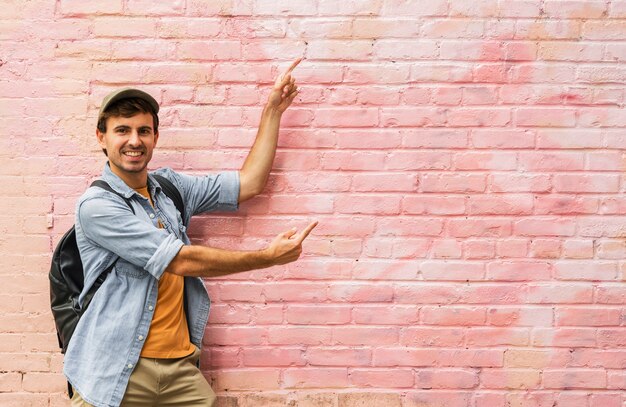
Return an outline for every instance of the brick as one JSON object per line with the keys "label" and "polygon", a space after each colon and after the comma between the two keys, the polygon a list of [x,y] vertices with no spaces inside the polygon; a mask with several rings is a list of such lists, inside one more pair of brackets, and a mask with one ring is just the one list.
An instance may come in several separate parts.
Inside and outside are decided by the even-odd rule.
{"label": "brick", "polygon": [[48,394],[39,394],[27,392],[12,392],[10,393],[0,393],[0,402],[3,406],[10,407],[37,407],[48,404]]}
{"label": "brick", "polygon": [[211,326],[206,328],[206,332],[205,340],[208,344],[233,346],[234,345],[261,345],[267,342],[268,332],[265,328],[251,326],[249,327],[223,327]]}
{"label": "brick", "polygon": [[[540,195],[536,196],[534,204],[534,213],[540,215],[549,215],[553,214],[560,215],[591,214],[596,214],[600,207],[598,199],[596,198],[581,196],[576,196],[565,194],[551,194],[549,195]],[[564,181],[568,181],[568,177],[559,181],[562,186]]]}
{"label": "brick", "polygon": [[[615,20],[590,20],[584,23],[582,27],[582,39],[599,40],[622,40],[626,38],[624,33],[626,25],[625,21]],[[596,3],[600,6],[604,5],[601,3]]]}
{"label": "brick", "polygon": [[491,241],[470,240],[463,243],[463,249],[464,257],[471,260],[474,259],[487,259],[494,258],[496,252],[495,247],[495,243]]}
{"label": "brick", "polygon": [[360,345],[394,345],[398,343],[399,329],[392,327],[370,327],[356,326],[354,327],[347,326],[343,327],[334,327],[332,330],[332,344],[343,346]]}
{"label": "brick", "polygon": [[466,335],[466,344],[472,346],[498,346],[502,345],[525,346],[529,344],[530,335],[529,334],[529,329],[521,328],[480,328],[476,327],[468,331]]}
{"label": "brick", "polygon": [[555,303],[591,303],[593,298],[593,289],[589,286],[572,283],[533,283],[528,286],[527,301],[530,303],[546,304]]}
{"label": "brick", "polygon": [[434,19],[425,21],[422,29],[426,38],[447,38],[451,39],[466,38],[480,38],[484,31],[484,25],[479,21],[468,20],[464,21],[444,19],[441,20]]}
{"label": "brick", "polygon": [[389,170],[440,170],[449,169],[451,166],[451,158],[450,154],[446,152],[398,151],[389,153],[385,158],[385,168]]}
{"label": "brick", "polygon": [[286,369],[283,374],[283,379],[284,387],[289,389],[296,388],[343,388],[348,387],[348,371],[344,368],[327,368],[323,369],[319,368],[302,368],[298,369]]}
{"label": "brick", "polygon": [[598,329],[598,345],[603,348],[611,347],[612,348],[618,348],[623,347],[626,343],[626,331],[622,328],[609,328],[605,329]]}
{"label": "brick", "polygon": [[487,264],[487,278],[491,280],[516,281],[524,281],[549,280],[551,276],[551,269],[550,264],[542,262],[512,261],[498,262],[500,261]]}
{"label": "brick", "polygon": [[462,302],[470,304],[483,304],[487,303],[496,304],[510,304],[519,303],[525,294],[524,292],[512,286],[476,285],[478,284],[474,284],[470,287],[464,287],[460,292],[460,298],[458,302]]}
{"label": "brick", "polygon": [[549,19],[543,19],[539,20],[518,20],[516,26],[515,38],[533,40],[544,40],[567,39],[578,40],[581,32],[581,22],[574,20],[562,21],[557,21]]}
{"label": "brick", "polygon": [[535,135],[532,131],[526,130],[480,130],[473,130],[470,137],[470,143],[477,148],[493,148],[502,149],[533,148],[535,144]]}
{"label": "brick", "polygon": [[617,275],[617,265],[612,262],[603,262],[597,261],[592,264],[582,261],[573,261],[561,261],[554,264],[554,274],[557,279],[564,280],[614,280]]}
{"label": "brick", "polygon": [[450,10],[450,15],[460,17],[460,16],[469,17],[496,17],[498,14],[498,4],[496,0],[480,0],[480,1],[468,3],[466,2],[461,2],[451,5]]}
{"label": "brick", "polygon": [[468,214],[473,215],[531,215],[533,206],[533,198],[528,195],[498,194],[486,194],[480,195],[470,196],[467,203],[468,210]]}
{"label": "brick", "polygon": [[573,308],[557,309],[556,312],[556,326],[615,326],[620,324],[621,318],[621,311],[618,309],[600,309],[572,307]]}
{"label": "brick", "polygon": [[619,83],[624,74],[622,67],[619,65],[614,67],[602,66],[582,66],[578,67],[576,75],[578,82],[599,84],[606,83]]}
{"label": "brick", "polygon": [[353,393],[339,394],[339,407],[364,407],[368,405],[373,405],[391,407],[402,407],[401,395],[392,393],[386,393],[374,392],[372,393]]}
{"label": "brick", "polygon": [[374,45],[373,53],[378,59],[387,60],[405,60],[428,59],[436,58],[439,50],[437,45],[434,41],[414,40],[402,40],[395,39],[391,40],[378,40]]}
{"label": "brick", "polygon": [[523,308],[511,307],[500,307],[496,308],[491,308],[487,311],[488,321],[489,325],[502,326],[552,326],[554,322],[553,313],[552,309],[548,308],[528,307]]}
{"label": "brick", "polygon": [[440,259],[457,259],[461,257],[462,252],[462,248],[460,242],[452,239],[441,239],[433,241],[431,248],[431,254],[433,258]]}
{"label": "brick", "polygon": [[439,359],[441,365],[444,366],[464,368],[475,367],[503,367],[503,356],[504,352],[501,350],[482,350],[445,350],[440,352]]}
{"label": "brick", "polygon": [[504,366],[507,368],[511,368],[515,369],[520,368],[528,368],[539,369],[559,367],[569,363],[571,355],[567,350],[552,349],[548,350],[522,349],[506,349],[504,356]]}
{"label": "brick", "polygon": [[511,221],[504,219],[478,219],[473,219],[462,220],[455,219],[448,221],[448,231],[450,235],[458,238],[467,237],[507,237],[511,235],[512,230]]}
{"label": "brick", "polygon": [[[560,42],[543,42],[539,44],[538,55],[538,59],[546,60],[569,61],[586,61],[584,62],[598,61],[602,61],[603,50],[601,44],[572,42]],[[558,3],[563,4],[560,0]],[[553,4],[558,2],[552,2]]]}
{"label": "brick", "polygon": [[65,16],[80,16],[92,14],[98,15],[113,14],[121,14],[123,6],[121,1],[114,1],[105,5],[89,4],[75,0],[63,0],[60,4],[60,13]]}
{"label": "brick", "polygon": [[309,365],[314,366],[368,366],[371,364],[372,356],[372,350],[365,348],[359,348],[353,349],[332,347],[334,348],[311,348],[306,351],[306,359]]}
{"label": "brick", "polygon": [[581,237],[606,237],[617,238],[622,236],[622,228],[621,217],[612,217],[610,221],[605,221],[596,217],[583,218],[579,223],[579,233]]}
{"label": "brick", "polygon": [[217,391],[234,391],[241,390],[246,391],[255,390],[259,391],[279,389],[280,385],[280,371],[273,369],[241,369],[233,370],[221,369],[213,388]]}
{"label": "brick", "polygon": [[475,263],[469,263],[457,261],[425,261],[420,266],[420,272],[425,280],[463,281],[472,280],[479,280],[484,278],[485,271],[483,264]]}
{"label": "brick", "polygon": [[330,40],[312,40],[308,42],[306,54],[307,59],[316,60],[338,60],[367,61],[372,57],[373,51],[373,44],[369,41],[352,41]]}
{"label": "brick", "polygon": [[565,387],[572,389],[582,388],[589,389],[593,388],[600,389],[606,389],[607,381],[606,371],[602,370],[589,370],[568,369],[566,370],[545,370],[543,373],[543,384],[545,388],[552,389],[560,389]]}
{"label": "brick", "polygon": [[492,389],[536,389],[540,388],[542,378],[541,371],[537,370],[523,369],[525,370],[511,369],[510,368],[505,370],[501,369],[483,369],[480,374],[481,385],[485,388]]}
{"label": "brick", "polygon": [[518,165],[516,153],[506,153],[502,152],[497,154],[482,152],[468,152],[466,153],[457,153],[453,158],[453,166],[456,170],[465,171],[481,170],[500,171],[507,171],[516,169]]}
{"label": "brick", "polygon": [[51,373],[29,372],[23,375],[22,384],[23,390],[31,392],[61,392],[67,389],[67,382],[65,376],[60,373]]}
{"label": "brick", "polygon": [[597,344],[595,329],[581,328],[536,328],[533,333],[532,345],[536,347],[595,347]]}
{"label": "brick", "polygon": [[490,393],[475,393],[474,398],[476,407],[504,407],[506,404],[506,399],[504,394]]}
{"label": "brick", "polygon": [[264,367],[287,366],[304,366],[306,363],[304,350],[291,348],[250,348],[243,350],[243,365],[247,367]]}
{"label": "brick", "polygon": [[291,282],[283,282],[285,283],[267,285],[263,289],[263,293],[266,301],[274,301],[281,302],[285,301],[312,302],[317,302],[324,301],[328,295],[327,293],[328,289],[327,285],[320,283],[318,284],[306,282],[301,283]]}
{"label": "brick", "polygon": [[592,258],[594,253],[593,242],[591,241],[569,239],[563,243],[563,257],[575,259],[576,258]]}
{"label": "brick", "polygon": [[373,387],[394,388],[409,388],[414,386],[414,378],[413,371],[409,369],[400,369],[396,368],[392,370],[384,369],[357,369],[359,368],[350,370],[349,377],[350,383],[361,388]]}
{"label": "brick", "polygon": [[338,395],[335,393],[325,393],[317,392],[310,394],[303,391],[297,391],[297,405],[304,407],[338,407]]}
{"label": "brick", "polygon": [[400,345],[406,346],[425,347],[456,347],[461,346],[464,342],[465,333],[461,330],[457,328],[425,327],[408,327],[400,334]]}
{"label": "brick", "polygon": [[530,236],[573,236],[575,232],[576,226],[572,220],[568,219],[558,219],[550,218],[536,219],[529,218],[514,222],[513,230],[517,235]]}
{"label": "brick", "polygon": [[403,212],[407,214],[422,214],[445,215],[458,215],[466,213],[466,200],[464,197],[445,195],[436,195],[434,196],[407,196],[403,198],[402,203]]}
{"label": "brick", "polygon": [[424,325],[444,325],[466,326],[485,325],[486,321],[486,313],[484,308],[449,307],[442,308],[440,307],[423,307],[420,311],[422,321]]}
{"label": "brick", "polygon": [[[381,174],[356,174],[353,178],[352,187],[355,191],[362,192],[415,192],[418,186],[417,178],[411,174],[405,174],[383,173]],[[400,197],[392,196],[380,196],[379,199],[386,200],[390,207],[398,207]],[[395,156],[387,158],[394,162],[393,166],[400,165],[398,161],[402,161],[400,157]],[[388,199],[399,199],[395,206]],[[360,201],[357,197],[354,201]]]}
{"label": "brick", "polygon": [[560,258],[561,250],[561,241],[556,239],[532,239],[530,247],[530,256],[536,258]]}
{"label": "brick", "polygon": [[[419,282],[421,283],[403,283],[394,285],[394,301],[403,304],[448,304],[460,302],[461,294],[455,285],[446,285],[439,283]],[[357,310],[355,310],[355,319],[357,314]]]}
{"label": "brick", "polygon": [[447,192],[456,193],[479,192],[483,192],[485,189],[487,184],[485,175],[477,174],[459,174],[431,173],[426,173],[421,179],[420,187],[423,192]]}
{"label": "brick", "polygon": [[433,407],[466,407],[470,405],[471,393],[459,391],[440,391],[434,392],[431,390],[425,390],[420,392],[418,391],[408,392],[405,397],[403,407],[420,407],[424,406]]}
{"label": "brick", "polygon": [[351,318],[351,309],[347,307],[326,306],[322,307],[292,306],[288,306],[285,311],[285,318],[286,322],[291,324],[314,325],[324,325],[345,324],[350,322]]}
{"label": "brick", "polygon": [[332,331],[330,327],[311,327],[287,326],[285,327],[273,327],[269,328],[269,344],[274,345],[319,345],[331,343]]}

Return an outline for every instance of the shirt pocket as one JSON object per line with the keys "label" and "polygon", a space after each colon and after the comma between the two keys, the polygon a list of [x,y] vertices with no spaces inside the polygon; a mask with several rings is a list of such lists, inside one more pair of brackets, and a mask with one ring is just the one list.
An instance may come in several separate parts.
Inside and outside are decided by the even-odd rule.
{"label": "shirt pocket", "polygon": [[147,277],[148,272],[124,260],[120,259],[116,262],[115,269],[119,275],[137,279],[141,279]]}

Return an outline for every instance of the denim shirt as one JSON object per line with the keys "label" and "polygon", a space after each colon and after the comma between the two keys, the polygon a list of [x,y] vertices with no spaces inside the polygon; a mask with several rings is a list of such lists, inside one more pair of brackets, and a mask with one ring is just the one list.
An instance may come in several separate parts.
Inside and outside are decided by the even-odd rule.
{"label": "denim shirt", "polygon": [[[121,197],[97,187],[88,188],[77,203],[75,228],[77,242],[83,263],[85,282],[79,303],[101,272],[114,264],[113,268],[97,292],[77,325],[64,358],[64,375],[85,401],[98,407],[120,406],[131,374],[138,360],[151,323],[157,299],[159,278],[183,245],[190,243],[184,226],[192,215],[209,211],[230,211],[238,209],[239,177],[237,172],[228,172],[202,177],[197,177],[181,174],[166,168],[155,171],[177,186],[184,201],[186,218],[184,223],[174,204],[163,192],[154,177],[148,175],[148,187],[155,207],[112,172],[107,162],[102,177],[114,190],[131,201],[135,215]],[[210,300],[202,279],[197,277],[185,277],[185,296],[187,303],[187,317],[191,342],[200,348],[209,313]],[[160,220],[164,228],[157,227]]]}

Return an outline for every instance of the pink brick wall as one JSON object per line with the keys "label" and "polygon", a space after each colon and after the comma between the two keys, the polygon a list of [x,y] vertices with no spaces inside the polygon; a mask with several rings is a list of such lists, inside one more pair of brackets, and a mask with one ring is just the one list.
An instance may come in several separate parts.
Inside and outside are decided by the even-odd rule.
{"label": "pink brick wall", "polygon": [[73,221],[74,202],[105,162],[94,140],[96,110],[104,94],[121,85],[142,86],[162,102],[162,136],[154,163],[196,173],[239,168],[252,141],[270,81],[296,57],[306,56],[296,72],[303,92],[285,117],[274,171],[265,193],[233,216],[220,214],[195,220],[190,230],[195,242],[230,248],[258,248],[279,232],[318,218],[320,225],[305,245],[306,257],[294,264],[207,282],[214,303],[203,352],[204,365],[224,406],[399,406],[493,407],[516,406],[623,407],[626,384],[626,243],[625,157],[626,3],[622,0],[346,0],[342,1],[208,0],[149,1],[5,0],[0,15],[0,406],[67,406],[62,367],[48,307],[47,269],[53,245]]}

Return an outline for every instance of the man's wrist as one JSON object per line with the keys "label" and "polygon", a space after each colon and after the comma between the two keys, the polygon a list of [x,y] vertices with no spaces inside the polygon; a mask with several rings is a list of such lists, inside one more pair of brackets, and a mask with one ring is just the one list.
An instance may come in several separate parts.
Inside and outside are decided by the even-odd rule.
{"label": "man's wrist", "polygon": [[274,265],[274,260],[270,248],[266,248],[264,249],[258,251],[258,252],[260,260],[264,267],[270,267]]}
{"label": "man's wrist", "polygon": [[281,118],[283,112],[279,110],[276,106],[275,106],[268,103],[264,106],[263,113],[265,115],[267,115],[272,117]]}

